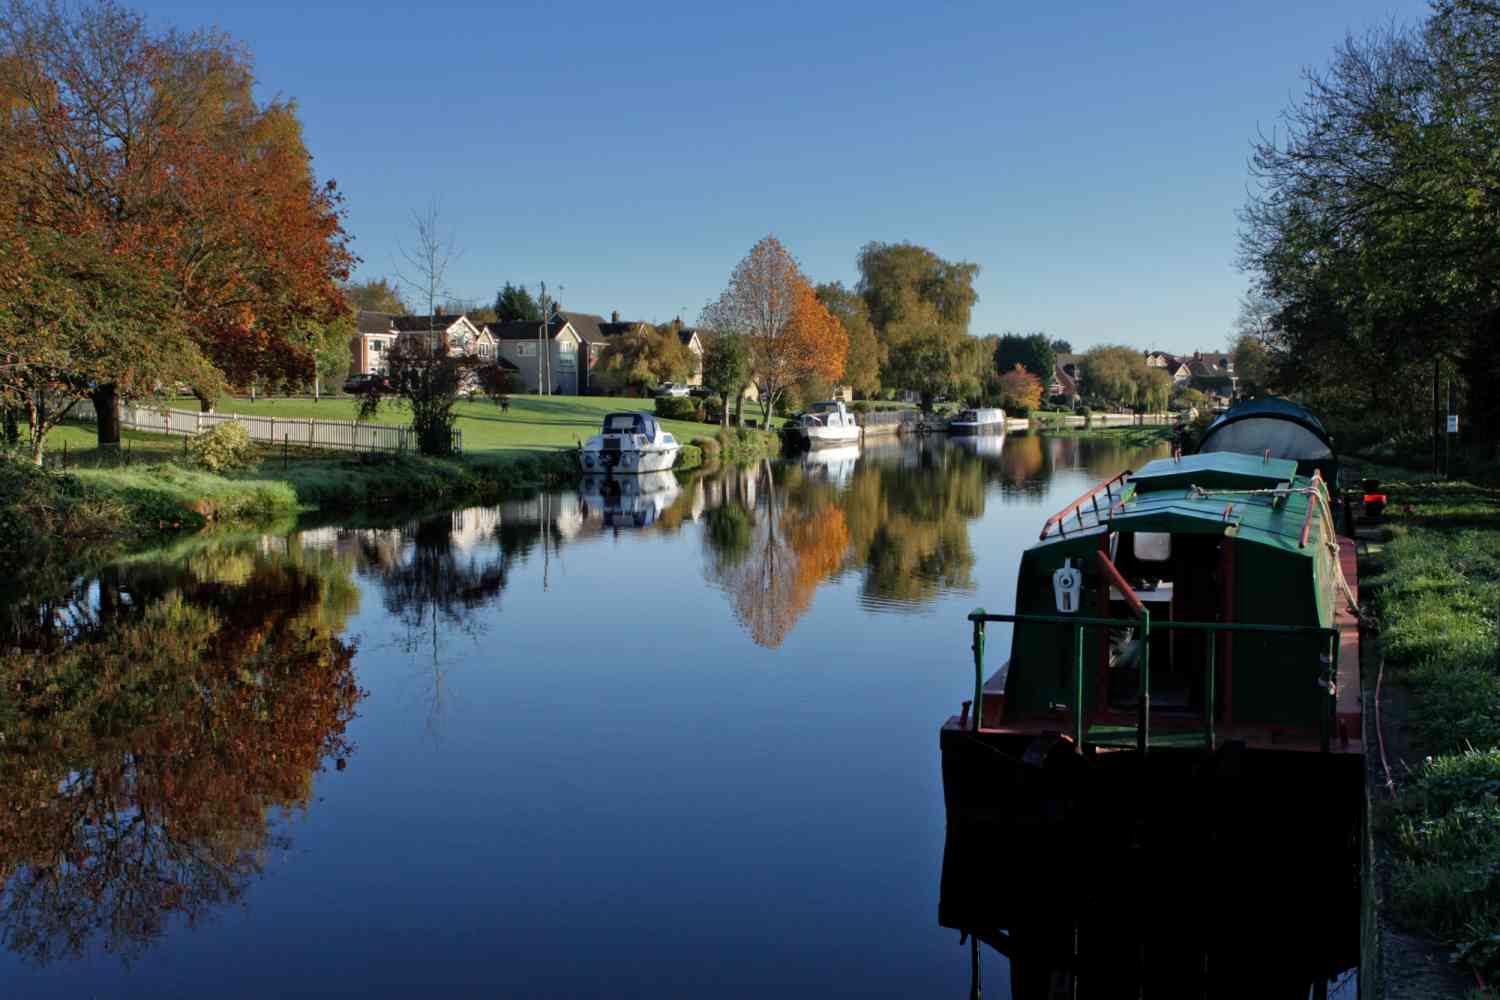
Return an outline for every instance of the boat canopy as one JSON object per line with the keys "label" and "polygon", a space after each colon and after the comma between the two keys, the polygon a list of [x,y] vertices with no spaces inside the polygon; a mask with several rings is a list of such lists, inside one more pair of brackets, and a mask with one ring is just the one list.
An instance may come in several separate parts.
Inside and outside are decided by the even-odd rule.
{"label": "boat canopy", "polygon": [[1279,397],[1260,397],[1239,403],[1215,420],[1205,432],[1199,448],[1199,452],[1231,452],[1262,456],[1268,451],[1273,458],[1290,459],[1297,461],[1299,472],[1305,475],[1318,468],[1329,482],[1336,482],[1338,461],[1331,437],[1319,419],[1303,407]]}
{"label": "boat canopy", "polygon": [[844,407],[842,402],[837,400],[815,402],[811,407],[810,412],[815,413],[829,413],[842,411]]}
{"label": "boat canopy", "polygon": [[654,440],[656,436],[657,425],[652,415],[637,411],[608,414],[603,421],[603,433],[616,433],[639,434]]}

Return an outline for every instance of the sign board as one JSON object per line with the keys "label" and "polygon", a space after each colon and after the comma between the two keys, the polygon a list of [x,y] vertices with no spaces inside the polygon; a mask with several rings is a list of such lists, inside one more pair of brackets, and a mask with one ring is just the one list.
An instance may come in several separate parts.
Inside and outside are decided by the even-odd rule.
{"label": "sign board", "polygon": [[1459,416],[1456,414],[1451,414],[1447,416],[1447,433],[1454,434],[1458,433]]}

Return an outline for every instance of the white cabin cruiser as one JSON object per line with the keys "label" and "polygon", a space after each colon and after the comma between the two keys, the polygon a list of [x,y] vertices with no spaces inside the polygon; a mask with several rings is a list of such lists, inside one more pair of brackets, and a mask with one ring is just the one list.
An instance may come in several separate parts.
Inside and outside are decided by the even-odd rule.
{"label": "white cabin cruiser", "polygon": [[801,415],[797,423],[788,427],[788,431],[810,446],[856,443],[860,437],[860,429],[854,415],[849,412],[842,401],[834,400],[814,403],[809,411]]}
{"label": "white cabin cruiser", "polygon": [[948,425],[948,433],[955,435],[980,435],[1005,434],[1006,418],[1003,410],[998,408],[965,409],[957,413]]}
{"label": "white cabin cruiser", "polygon": [[626,477],[595,474],[584,476],[580,486],[579,495],[590,516],[597,514],[605,527],[622,528],[638,528],[650,526],[681,494],[681,488],[674,473],[662,471]]}
{"label": "white cabin cruiser", "polygon": [[580,462],[584,473],[619,474],[635,474],[668,471],[674,466],[680,447],[674,436],[662,428],[653,415],[637,411],[611,413],[604,418],[601,433],[590,438],[580,450]]}

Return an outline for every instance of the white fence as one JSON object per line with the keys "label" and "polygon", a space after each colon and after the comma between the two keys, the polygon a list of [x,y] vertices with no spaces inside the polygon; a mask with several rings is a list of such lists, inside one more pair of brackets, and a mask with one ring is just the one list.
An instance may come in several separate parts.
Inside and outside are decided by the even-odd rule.
{"label": "white fence", "polygon": [[[398,453],[417,450],[416,434],[411,428],[372,424],[353,421],[306,419],[165,409],[136,404],[121,404],[121,426],[154,433],[192,435],[206,431],[223,423],[236,422],[242,425],[253,440],[276,444],[361,452],[387,452]],[[97,422],[97,415],[91,402],[86,399],[78,402],[69,413],[70,417],[88,422]],[[458,455],[462,450],[462,431],[454,430],[451,450]]]}

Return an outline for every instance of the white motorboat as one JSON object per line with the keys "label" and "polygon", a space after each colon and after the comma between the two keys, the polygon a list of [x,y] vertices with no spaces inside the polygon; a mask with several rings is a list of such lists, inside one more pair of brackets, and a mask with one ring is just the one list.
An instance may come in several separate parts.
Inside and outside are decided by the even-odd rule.
{"label": "white motorboat", "polygon": [[636,474],[668,471],[674,466],[680,447],[674,436],[662,428],[653,415],[637,411],[611,413],[604,418],[601,433],[590,438],[580,450],[580,462],[584,473],[621,474]]}
{"label": "white motorboat", "polygon": [[815,403],[808,412],[802,414],[797,423],[788,427],[788,431],[810,446],[849,444],[858,441],[860,437],[860,429],[854,415],[849,412],[842,401],[833,400]]}
{"label": "white motorboat", "polygon": [[600,514],[603,526],[617,528],[640,528],[650,526],[681,495],[681,488],[675,475],[667,470],[631,476],[585,475],[580,485],[579,495],[585,507]]}
{"label": "white motorboat", "polygon": [[982,408],[980,409],[967,409],[959,412],[949,421],[948,430],[949,434],[970,436],[975,435],[1005,434],[1006,418],[1003,410],[998,408]]}

